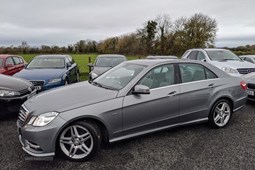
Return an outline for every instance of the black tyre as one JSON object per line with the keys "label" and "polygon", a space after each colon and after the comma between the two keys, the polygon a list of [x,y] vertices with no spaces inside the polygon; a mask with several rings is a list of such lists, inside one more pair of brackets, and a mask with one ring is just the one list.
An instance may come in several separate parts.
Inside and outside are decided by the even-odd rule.
{"label": "black tyre", "polygon": [[231,103],[227,100],[226,99],[222,99],[218,101],[217,101],[213,106],[209,115],[209,123],[212,127],[217,128],[222,128],[226,126],[229,122],[231,118],[233,110],[232,107]]}
{"label": "black tyre", "polygon": [[101,132],[97,125],[95,123],[87,121],[79,121],[72,124],[67,127],[61,132],[59,137],[58,140],[59,145],[59,149],[63,156],[72,161],[85,161],[91,159],[97,152],[100,147],[101,143]]}

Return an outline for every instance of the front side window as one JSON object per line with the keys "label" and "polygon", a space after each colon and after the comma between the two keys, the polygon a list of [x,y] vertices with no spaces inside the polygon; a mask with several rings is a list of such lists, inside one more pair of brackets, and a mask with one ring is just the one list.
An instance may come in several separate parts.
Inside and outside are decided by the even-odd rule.
{"label": "front side window", "polygon": [[6,65],[14,65],[14,62],[12,58],[10,57],[8,57],[6,61]]}
{"label": "front side window", "polygon": [[204,60],[205,60],[205,54],[204,56],[203,52],[199,51],[197,55],[197,60],[201,60],[199,61]]}
{"label": "front side window", "polygon": [[36,58],[32,60],[27,67],[27,69],[61,69],[65,68],[65,62],[64,58]]}
{"label": "front side window", "polygon": [[150,88],[151,89],[167,86],[175,84],[174,72],[174,68],[173,64],[169,64],[171,65],[166,65],[157,67],[148,72],[140,81],[138,84],[144,85]]}
{"label": "front side window", "polygon": [[187,58],[192,60],[196,60],[197,58],[197,53],[199,52],[195,51],[192,51],[188,56]]}
{"label": "front side window", "polygon": [[132,80],[143,70],[147,67],[143,65],[134,64],[132,63],[123,63],[112,69],[95,79],[92,83],[100,87],[108,88],[114,90],[119,90],[123,88]]}
{"label": "front side window", "polygon": [[21,63],[18,57],[13,57],[13,59],[15,63],[15,65],[21,64]]}

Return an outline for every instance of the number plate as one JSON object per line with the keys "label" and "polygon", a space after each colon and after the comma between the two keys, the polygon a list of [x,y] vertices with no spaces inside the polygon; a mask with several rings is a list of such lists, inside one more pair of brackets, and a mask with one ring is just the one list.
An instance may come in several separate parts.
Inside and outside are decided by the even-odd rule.
{"label": "number plate", "polygon": [[41,86],[35,86],[36,90],[41,90]]}
{"label": "number plate", "polygon": [[254,91],[250,90],[247,90],[248,95],[254,96]]}

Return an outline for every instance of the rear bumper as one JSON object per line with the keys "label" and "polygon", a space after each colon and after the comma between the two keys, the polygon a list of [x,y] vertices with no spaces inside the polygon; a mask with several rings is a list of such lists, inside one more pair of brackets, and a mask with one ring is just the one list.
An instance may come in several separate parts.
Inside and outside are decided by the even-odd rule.
{"label": "rear bumper", "polygon": [[239,110],[244,107],[247,101],[247,96],[243,96],[245,97],[242,97],[235,101],[234,105],[233,112],[235,112]]}

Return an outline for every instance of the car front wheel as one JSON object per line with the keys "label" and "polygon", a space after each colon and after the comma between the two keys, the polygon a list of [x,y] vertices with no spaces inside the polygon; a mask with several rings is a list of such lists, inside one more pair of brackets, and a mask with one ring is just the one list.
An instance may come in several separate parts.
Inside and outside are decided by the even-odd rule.
{"label": "car front wheel", "polygon": [[209,117],[209,121],[210,125],[216,128],[221,128],[226,126],[229,122],[232,115],[232,107],[229,101],[224,99],[220,99],[222,100],[217,101],[212,108]]}
{"label": "car front wheel", "polygon": [[70,160],[75,161],[82,161],[89,160],[98,150],[101,144],[101,134],[99,129],[97,125],[92,122],[78,121],[65,128],[60,135],[59,140],[59,147],[63,155]]}

